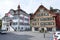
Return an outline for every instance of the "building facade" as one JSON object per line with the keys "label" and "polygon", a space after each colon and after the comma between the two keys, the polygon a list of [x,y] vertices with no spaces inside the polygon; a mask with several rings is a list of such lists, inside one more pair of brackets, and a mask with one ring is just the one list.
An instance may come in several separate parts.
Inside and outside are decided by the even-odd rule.
{"label": "building facade", "polygon": [[[28,14],[24,11],[22,9],[20,9],[20,5],[18,5],[18,9],[16,10],[11,9],[8,13],[7,12],[5,16],[7,16],[8,19],[6,19],[6,17],[3,17],[3,19],[2,20],[5,22],[6,21],[7,22],[7,20],[9,20],[8,22],[9,22],[9,26],[11,26],[11,28],[13,28],[15,31],[29,30],[30,29],[30,15]],[[5,26],[7,26],[6,24]],[[3,27],[4,25],[2,26]],[[5,19],[6,19],[6,20]],[[4,23],[3,23],[4,24]],[[9,29],[9,28],[8,29]]]}
{"label": "building facade", "polygon": [[55,13],[56,14],[55,18],[56,24],[56,31],[60,31],[60,10],[58,9],[53,9],[52,7],[52,10],[49,10]]}
{"label": "building facade", "polygon": [[14,29],[10,26],[10,22],[11,18],[7,16],[7,12],[4,17],[2,19],[2,25],[1,29],[2,29],[10,31],[14,31]]}
{"label": "building facade", "polygon": [[38,9],[36,11],[31,17],[31,23],[32,31],[37,31],[41,30],[54,31],[56,30],[56,26],[55,17],[56,15],[52,12],[46,8],[42,5],[40,5]]}
{"label": "building facade", "polygon": [[60,13],[56,13],[56,30],[59,31],[60,29]]}

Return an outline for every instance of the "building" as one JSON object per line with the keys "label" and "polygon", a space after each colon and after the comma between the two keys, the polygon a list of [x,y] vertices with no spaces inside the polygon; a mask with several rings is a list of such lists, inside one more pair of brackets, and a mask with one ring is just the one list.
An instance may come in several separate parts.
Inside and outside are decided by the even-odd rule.
{"label": "building", "polygon": [[39,6],[39,7],[33,15],[31,15],[31,19],[30,24],[31,22],[32,31],[38,31],[43,30],[52,31],[56,31],[56,24],[55,20],[56,14],[53,12],[49,10],[42,5]]}
{"label": "building", "polygon": [[[25,11],[23,11],[22,9],[20,9],[20,5],[18,5],[18,9],[17,10],[11,9],[8,13],[6,13],[6,15],[2,19],[4,21],[2,25],[3,25],[2,27],[4,26],[6,26],[8,30],[11,27],[11,29],[13,29],[14,31],[23,31],[23,30],[29,30],[30,29],[30,15],[26,13]],[[5,23],[5,22],[7,22]],[[7,23],[7,24],[6,24]]]}
{"label": "building", "polygon": [[60,13],[56,13],[56,30],[59,31],[60,29]]}
{"label": "building", "polygon": [[60,10],[59,9],[55,9],[51,8],[50,11],[54,12],[56,14],[55,18],[56,24],[56,30],[59,31],[60,29]]}
{"label": "building", "polygon": [[14,29],[10,26],[10,22],[11,18],[7,16],[7,12],[4,17],[2,19],[2,25],[1,29],[2,29],[10,31],[14,31]]}

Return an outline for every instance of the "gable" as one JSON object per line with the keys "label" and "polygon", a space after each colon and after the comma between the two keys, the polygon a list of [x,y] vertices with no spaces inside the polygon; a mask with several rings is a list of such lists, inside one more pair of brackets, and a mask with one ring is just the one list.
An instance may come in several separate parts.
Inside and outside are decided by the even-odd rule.
{"label": "gable", "polygon": [[34,14],[34,15],[41,9],[43,9],[49,11],[49,10],[42,5],[40,5]]}
{"label": "gable", "polygon": [[39,17],[40,16],[49,16],[49,11],[48,11],[43,8],[39,8],[35,15],[35,16]]}
{"label": "gable", "polygon": [[55,14],[51,13],[51,11],[46,8],[42,5],[36,10],[36,11],[33,16],[47,16],[52,15],[53,16]]}

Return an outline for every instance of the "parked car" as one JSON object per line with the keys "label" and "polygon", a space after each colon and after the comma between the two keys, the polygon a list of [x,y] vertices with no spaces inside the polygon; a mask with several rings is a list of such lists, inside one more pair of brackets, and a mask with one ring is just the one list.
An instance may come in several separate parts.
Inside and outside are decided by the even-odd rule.
{"label": "parked car", "polygon": [[7,32],[7,27],[6,26],[2,26],[0,30],[1,35],[2,34],[6,34]]}
{"label": "parked car", "polygon": [[1,35],[1,31],[0,29],[0,33]]}
{"label": "parked car", "polygon": [[7,32],[7,30],[0,30],[0,34],[6,34]]}
{"label": "parked car", "polygon": [[56,31],[53,35],[53,40],[60,40],[60,31]]}

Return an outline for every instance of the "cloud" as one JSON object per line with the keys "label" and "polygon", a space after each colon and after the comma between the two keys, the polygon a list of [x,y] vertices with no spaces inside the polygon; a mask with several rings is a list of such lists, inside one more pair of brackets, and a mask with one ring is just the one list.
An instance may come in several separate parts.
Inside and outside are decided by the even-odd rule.
{"label": "cloud", "polygon": [[3,15],[1,16],[0,17],[3,17],[5,14],[6,13],[12,8],[12,9],[16,9],[17,5],[18,5],[19,1],[13,0],[14,1],[10,0],[0,0],[0,15]]}
{"label": "cloud", "polygon": [[3,17],[5,14],[6,13],[11,9],[15,9],[16,10],[19,3],[21,7],[21,9],[22,9],[28,13],[29,14],[30,13],[34,13],[41,4],[45,6],[45,7],[49,9],[50,6],[54,7],[52,8],[56,8],[60,9],[60,5],[58,4],[60,4],[60,0],[0,0],[0,15],[3,15],[1,16],[0,17]]}

